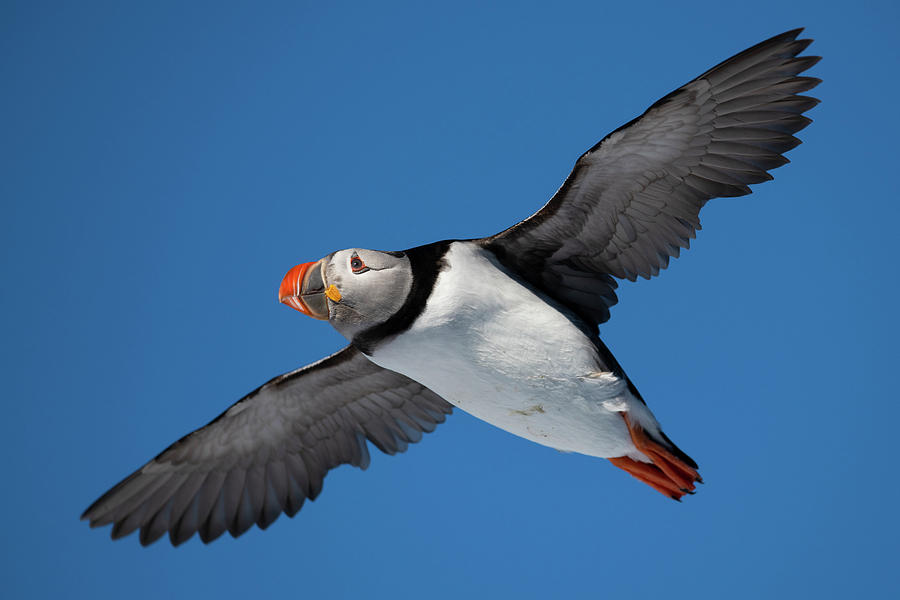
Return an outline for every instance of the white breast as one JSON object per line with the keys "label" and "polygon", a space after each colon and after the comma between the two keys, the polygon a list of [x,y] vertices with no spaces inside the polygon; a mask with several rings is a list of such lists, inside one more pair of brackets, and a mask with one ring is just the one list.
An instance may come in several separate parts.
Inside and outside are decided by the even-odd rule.
{"label": "white breast", "polygon": [[609,373],[598,373],[597,352],[590,340],[559,311],[505,273],[492,255],[471,242],[453,242],[446,256],[447,266],[440,274],[423,312],[409,330],[379,345],[370,358],[377,364],[406,375],[422,383],[462,410],[519,436],[561,450],[606,457],[636,453],[619,412],[641,405],[628,391],[625,381]]}

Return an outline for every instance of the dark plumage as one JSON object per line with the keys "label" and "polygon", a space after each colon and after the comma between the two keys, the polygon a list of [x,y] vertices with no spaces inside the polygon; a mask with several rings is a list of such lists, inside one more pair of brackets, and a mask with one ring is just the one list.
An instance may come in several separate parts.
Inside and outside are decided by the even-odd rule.
{"label": "dark plumage", "polygon": [[798,76],[821,59],[816,56],[797,57],[813,40],[796,40],[802,29],[795,29],[762,42],[725,61],[654,103],[644,114],[611,133],[579,158],[574,168],[554,197],[533,216],[484,241],[500,260],[547,293],[577,311],[585,319],[596,324],[609,320],[609,308],[617,302],[614,277],[632,280],[653,277],[686,247],[700,228],[699,211],[710,198],[750,194],[748,185],[773,179],[768,171],[790,162],[782,154],[801,143],[793,135],[812,121],[802,114],[819,103],[817,99],[799,95],[820,83],[820,79]]}
{"label": "dark plumage", "polygon": [[328,470],[346,463],[365,469],[370,462],[366,439],[388,455],[403,451],[444,420],[452,406],[408,377],[377,367],[351,346],[321,361],[276,378],[247,395],[206,426],[183,437],[94,502],[83,515],[94,527],[114,523],[112,538],[124,537],[140,527],[140,542],[147,546],[167,532],[173,545],[181,544],[198,531],[203,542],[210,542],[227,531],[236,537],[256,523],[265,530],[282,511],[293,517],[307,499],[316,499]]}

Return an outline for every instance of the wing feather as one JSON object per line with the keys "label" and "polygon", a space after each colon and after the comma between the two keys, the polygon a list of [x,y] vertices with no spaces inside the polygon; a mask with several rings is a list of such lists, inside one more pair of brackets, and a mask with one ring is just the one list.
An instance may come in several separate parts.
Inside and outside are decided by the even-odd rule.
{"label": "wing feather", "polygon": [[178,546],[197,533],[206,544],[227,531],[236,538],[255,524],[264,530],[283,512],[293,517],[306,500],[318,497],[327,471],[345,463],[365,468],[369,465],[368,440],[390,455],[404,450],[444,420],[452,407],[431,391],[404,376],[375,365],[351,346],[324,360],[294,372],[275,378],[242,399],[206,426],[183,437],[98,499],[82,515],[93,527],[112,524],[112,536],[117,539],[140,529],[140,543],[148,546],[168,532],[171,543]]}
{"label": "wing feather", "polygon": [[782,155],[800,143],[794,135],[812,121],[802,114],[816,105],[818,100],[800,94],[814,88],[821,80],[799,75],[817,63],[820,57],[798,56],[812,41],[798,38],[801,28],[771,38],[732,57],[654,103],[643,115],[611,133],[579,158],[568,178],[547,204],[531,217],[496,235],[480,241],[502,261],[552,297],[569,306],[590,323],[600,324],[609,318],[609,308],[617,302],[613,277],[632,280],[656,276],[693,239],[700,228],[699,211],[710,198],[749,195],[751,185],[772,179],[768,171],[790,162]]}

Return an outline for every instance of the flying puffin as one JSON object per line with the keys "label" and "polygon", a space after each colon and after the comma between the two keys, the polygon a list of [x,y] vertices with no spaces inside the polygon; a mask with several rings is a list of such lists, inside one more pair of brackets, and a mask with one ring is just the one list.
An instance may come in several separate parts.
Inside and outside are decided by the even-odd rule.
{"label": "flying puffin", "polygon": [[771,38],[732,57],[654,103],[644,114],[612,132],[581,156],[556,194],[537,213],[504,231],[486,238],[442,241],[402,251],[346,249],[290,269],[280,285],[279,300],[314,319],[326,320],[351,342],[346,348],[310,365],[272,379],[237,402],[209,424],[183,437],[98,499],[81,515],[93,527],[111,524],[114,540],[140,529],[140,544],[148,545],[167,533],[175,546],[197,533],[205,544],[228,532],[236,538],[255,523],[264,530],[283,512],[293,517],[307,499],[316,499],[328,470],[346,463],[363,468],[369,464],[368,441],[387,454],[401,452],[444,420],[454,406],[516,435],[559,450],[602,457],[668,497],[679,499],[701,481],[695,462],[669,439],[629,378],[597,333],[616,301],[617,280],[655,277],[695,237],[700,209],[710,198],[747,195],[751,185],[772,179],[768,171],[789,162],[782,154],[801,143],[792,135],[812,122],[803,114],[819,102],[802,94],[821,80],[802,76],[820,57],[797,55],[811,43],[794,30]]}

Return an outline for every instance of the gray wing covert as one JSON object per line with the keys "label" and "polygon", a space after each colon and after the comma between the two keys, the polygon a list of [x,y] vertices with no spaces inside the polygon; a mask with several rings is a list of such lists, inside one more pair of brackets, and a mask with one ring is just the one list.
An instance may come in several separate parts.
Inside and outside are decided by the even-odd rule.
{"label": "gray wing covert", "polygon": [[377,366],[350,346],[326,359],[271,380],[230,407],[209,424],[183,437],[98,499],[82,515],[92,527],[113,524],[112,538],[124,537],[140,527],[140,543],[147,546],[167,532],[173,545],[181,544],[197,532],[206,544],[226,532],[237,538],[255,523],[265,530],[283,511],[292,517],[307,499],[316,499],[328,470],[346,463],[366,469],[369,461],[366,439],[388,455],[405,451],[408,444],[420,441],[423,432],[431,432],[451,411],[451,405],[423,386],[402,375]]}
{"label": "gray wing covert", "polygon": [[503,262],[596,325],[609,319],[609,309],[616,301],[614,277],[632,280],[658,275],[700,229],[699,211],[710,198],[749,194],[749,185],[772,179],[768,171],[790,162],[782,154],[800,143],[793,135],[812,121],[803,114],[819,101],[799,94],[819,84],[819,79],[798,76],[819,61],[819,56],[797,57],[813,40],[796,40],[801,28],[771,38],[732,57],[653,104],[644,114],[613,132],[579,158],[569,176],[551,200],[534,215],[497,235],[482,240]]}

